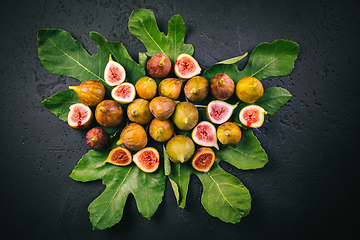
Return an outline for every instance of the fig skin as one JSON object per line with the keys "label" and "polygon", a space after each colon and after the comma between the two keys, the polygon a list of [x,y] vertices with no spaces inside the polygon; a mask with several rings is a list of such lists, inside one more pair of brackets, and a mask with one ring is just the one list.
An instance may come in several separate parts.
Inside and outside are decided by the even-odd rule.
{"label": "fig skin", "polygon": [[119,145],[123,144],[126,148],[132,151],[137,151],[143,149],[147,144],[148,140],[147,135],[144,128],[139,124],[137,123],[130,123],[123,129],[120,135],[120,139],[118,140],[116,144]]}
{"label": "fig skin", "polygon": [[128,117],[130,121],[138,123],[142,125],[146,124],[152,120],[153,116],[149,108],[149,103],[148,101],[144,99],[139,98],[137,99],[136,99],[128,105],[127,112]]}
{"label": "fig skin", "polygon": [[182,86],[183,80],[181,80],[174,78],[166,78],[159,83],[158,89],[158,93],[160,96],[164,96],[172,99],[175,100],[179,97],[182,89]]}
{"label": "fig skin", "polygon": [[257,128],[261,127],[264,121],[264,115],[268,113],[261,107],[257,105],[248,105],[241,110],[239,114],[239,119],[242,124],[247,127],[252,128]]}
{"label": "fig skin", "polygon": [[188,79],[193,77],[201,73],[201,69],[198,63],[191,55],[183,53],[178,56],[175,62],[174,69],[174,71],[177,77],[183,79]]}
{"label": "fig skin", "polygon": [[154,78],[165,78],[169,73],[171,69],[172,65],[170,59],[164,54],[155,54],[148,60],[147,65],[147,71],[150,76]]}
{"label": "fig skin", "polygon": [[175,109],[176,103],[171,99],[167,97],[159,96],[151,100],[149,106],[151,112],[154,116],[154,117],[159,119],[160,120],[165,120],[169,118],[173,113]]}
{"label": "fig skin", "polygon": [[105,159],[105,163],[110,163],[117,166],[125,166],[129,165],[132,161],[132,157],[131,152],[127,149],[123,147],[119,146],[111,150],[106,160]]}
{"label": "fig skin", "polygon": [[85,105],[88,106],[95,106],[103,100],[105,95],[105,88],[103,84],[99,81],[97,80],[91,79],[84,82],[83,82],[78,86],[69,86],[69,90],[70,89],[74,90],[77,94],[78,99]]}
{"label": "fig skin", "polygon": [[136,82],[135,86],[136,92],[140,98],[147,99],[145,100],[150,100],[154,98],[157,92],[157,84],[154,79],[153,79],[149,77],[143,77]]}
{"label": "fig skin", "polygon": [[123,110],[120,104],[119,104],[113,100],[104,100],[96,106],[95,113],[95,118],[97,122],[101,125],[105,127],[114,127],[121,123],[123,118]]}
{"label": "fig skin", "polygon": [[201,146],[208,147],[215,147],[219,151],[219,147],[217,141],[216,130],[213,124],[204,120],[196,125],[192,131],[192,138],[195,143]]}
{"label": "fig skin", "polygon": [[187,131],[190,130],[198,123],[199,115],[198,109],[195,106],[195,105],[189,102],[181,102],[176,105],[175,110],[172,116],[172,119],[174,123],[179,129]]}
{"label": "fig skin", "polygon": [[94,150],[100,150],[105,147],[109,139],[109,135],[106,131],[99,127],[94,127],[87,132],[86,137],[86,142],[89,147]]}
{"label": "fig skin", "polygon": [[211,168],[215,160],[215,155],[214,151],[210,148],[206,147],[202,147],[197,150],[192,158],[191,163],[194,169],[201,172],[208,172]]}
{"label": "fig skin", "polygon": [[237,82],[236,87],[236,95],[239,99],[240,100],[246,103],[253,103],[260,99],[264,92],[264,89],[262,83],[257,79],[253,77],[249,76],[245,77],[244,77]]}
{"label": "fig skin", "polygon": [[235,85],[234,81],[226,74],[222,73],[221,74],[217,74],[211,79],[210,84],[210,90],[213,96],[216,98],[220,100],[226,100],[230,98],[234,93],[235,89]]}
{"label": "fig skin", "polygon": [[156,171],[158,168],[160,164],[160,156],[158,152],[155,148],[151,147],[147,147],[139,151],[133,156],[133,160],[138,167],[143,171],[147,173],[151,173]]}
{"label": "fig skin", "polygon": [[166,120],[160,120],[156,118],[155,118],[150,122],[149,129],[149,133],[152,138],[156,141],[159,142],[164,142],[170,139],[173,135],[175,127],[174,126],[173,122],[168,119]]}
{"label": "fig skin", "polygon": [[199,76],[195,76],[187,81],[184,87],[184,92],[186,97],[191,101],[196,102],[200,102],[204,100],[207,96],[209,92],[209,82],[203,77]]}
{"label": "fig skin", "polygon": [[240,127],[235,123],[233,122],[225,122],[217,128],[217,137],[220,143],[224,145],[236,145],[240,140],[242,135]]}
{"label": "fig skin", "polygon": [[69,111],[67,120],[70,127],[74,129],[81,130],[86,128],[89,127],[93,120],[93,114],[90,108],[84,104],[80,103],[76,103],[78,104],[73,104],[69,107],[70,111]]}
{"label": "fig skin", "polygon": [[167,142],[166,147],[166,152],[170,160],[176,163],[178,162],[183,163],[189,160],[193,155],[195,151],[195,145],[193,141],[188,137],[184,135],[178,135],[173,137]]}

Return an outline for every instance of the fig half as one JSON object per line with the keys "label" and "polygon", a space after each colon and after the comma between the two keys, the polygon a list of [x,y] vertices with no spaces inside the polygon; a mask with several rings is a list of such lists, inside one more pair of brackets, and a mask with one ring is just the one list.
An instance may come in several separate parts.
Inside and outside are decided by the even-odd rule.
{"label": "fig half", "polygon": [[192,132],[192,138],[196,144],[207,147],[215,147],[219,151],[219,147],[217,141],[216,130],[213,124],[209,122],[205,121],[203,121],[198,124],[195,127]]}
{"label": "fig half", "polygon": [[171,138],[166,145],[166,152],[170,160],[176,163],[178,162],[183,163],[187,161],[191,158],[195,151],[195,145],[193,141],[188,137],[184,135],[178,135]]}
{"label": "fig half", "polygon": [[158,169],[160,162],[160,157],[158,152],[155,148],[151,147],[147,147],[139,151],[133,156],[133,160],[138,167],[143,171],[147,173],[151,173],[156,171]]}
{"label": "fig half", "polygon": [[132,157],[131,152],[127,149],[123,147],[119,146],[111,150],[106,160],[105,159],[105,163],[110,163],[117,166],[125,166],[129,165],[132,161]]}
{"label": "fig half", "polygon": [[112,59],[111,54],[109,57],[109,60],[105,68],[104,75],[105,82],[110,86],[116,86],[124,82],[126,77],[126,72],[123,66]]}
{"label": "fig half", "polygon": [[182,79],[188,79],[193,77],[201,73],[201,69],[198,63],[191,55],[187,54],[183,53],[185,54],[180,54],[177,58],[175,62],[174,69],[176,76]]}
{"label": "fig half", "polygon": [[70,127],[74,129],[84,129],[88,127],[91,123],[93,119],[93,114],[90,108],[87,106],[81,103],[75,103],[77,104],[73,104],[69,107],[70,111],[69,111],[67,120]]}
{"label": "fig half", "polygon": [[103,100],[105,93],[105,88],[103,84],[99,81],[97,80],[91,79],[84,82],[83,82],[78,86],[69,86],[69,90],[70,89],[74,90],[77,94],[78,99],[84,104],[88,106],[95,106]]}
{"label": "fig half", "polygon": [[128,82],[125,82],[119,85],[114,88],[113,89],[111,93],[112,98],[116,101],[124,104],[129,103],[133,101],[136,95],[136,91],[134,85]]}
{"label": "fig half", "polygon": [[224,101],[216,100],[212,100],[208,105],[206,109],[207,116],[210,121],[215,124],[221,124],[227,121],[231,116],[234,110],[238,105],[238,103],[232,105]]}
{"label": "fig half", "polygon": [[194,169],[201,172],[208,172],[212,166],[215,160],[215,155],[214,151],[210,148],[206,147],[202,147],[197,150],[192,158],[191,163]]}
{"label": "fig half", "polygon": [[264,121],[264,115],[268,113],[261,107],[257,105],[250,105],[245,107],[240,111],[239,115],[239,119],[242,124],[247,127],[252,128],[257,128],[261,127]]}

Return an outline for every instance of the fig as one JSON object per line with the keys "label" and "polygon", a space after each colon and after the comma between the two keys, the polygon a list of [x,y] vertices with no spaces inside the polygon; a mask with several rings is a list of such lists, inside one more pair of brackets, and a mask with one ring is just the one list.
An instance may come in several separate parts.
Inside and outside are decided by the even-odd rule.
{"label": "fig", "polygon": [[70,89],[74,90],[77,94],[78,99],[84,104],[88,106],[95,106],[103,100],[105,93],[105,88],[103,84],[99,81],[97,80],[91,79],[84,82],[83,82],[78,86],[69,86],[69,90]]}
{"label": "fig", "polygon": [[88,127],[91,123],[93,119],[93,114],[90,108],[87,106],[81,103],[75,103],[77,104],[73,104],[69,107],[70,111],[69,111],[67,120],[70,127],[74,129],[84,129]]}
{"label": "fig", "polygon": [[123,118],[123,111],[121,105],[116,102],[113,100],[104,100],[97,105],[95,111],[95,118],[97,122],[101,125],[105,127],[114,127],[121,123],[121,122]]}
{"label": "fig", "polygon": [[125,104],[133,101],[136,95],[136,91],[134,85],[130,83],[126,82],[123,83],[117,86],[112,90],[111,94],[114,100],[118,101],[117,102]]}
{"label": "fig", "polygon": [[212,166],[215,160],[215,155],[214,151],[210,148],[206,147],[202,147],[197,150],[192,158],[191,163],[194,169],[201,172],[208,172]]}
{"label": "fig", "polygon": [[116,86],[124,82],[126,77],[126,72],[123,66],[112,59],[111,54],[109,57],[109,60],[105,68],[104,77],[106,83],[110,86]]}
{"label": "fig", "polygon": [[224,101],[216,100],[212,100],[207,106],[206,110],[207,116],[210,121],[215,124],[221,124],[227,121],[231,116],[234,110],[238,105],[238,103],[232,105]]}
{"label": "fig", "polygon": [[156,171],[158,169],[160,162],[160,157],[158,152],[155,148],[151,147],[147,147],[139,151],[133,156],[133,160],[138,167],[143,171],[147,173],[151,173]]}
{"label": "fig", "polygon": [[189,160],[193,155],[195,151],[195,145],[193,141],[188,137],[184,135],[178,135],[173,137],[167,142],[166,147],[166,152],[170,160],[176,163],[178,162],[183,163]]}
{"label": "fig", "polygon": [[218,146],[216,134],[216,130],[213,124],[207,121],[202,121],[196,125],[192,132],[192,138],[195,143],[202,146],[209,147],[214,147],[218,150],[219,150],[219,146]]}
{"label": "fig", "polygon": [[226,122],[222,124],[217,128],[217,138],[221,144],[222,143],[224,145],[235,145],[240,141],[241,137],[241,131],[239,127],[236,123],[232,122]]}
{"label": "fig", "polygon": [[239,115],[239,119],[242,124],[247,127],[252,128],[257,128],[261,127],[264,121],[264,115],[268,113],[261,107],[257,105],[250,105],[245,107],[240,111]]}
{"label": "fig", "polygon": [[172,65],[170,59],[164,54],[155,54],[148,60],[147,65],[147,70],[149,75],[154,78],[165,78],[169,73],[171,69]]}
{"label": "fig", "polygon": [[152,113],[150,111],[149,107],[149,103],[148,101],[144,99],[139,98],[137,99],[136,99],[128,105],[127,110],[127,114],[130,121],[138,123],[142,125],[146,124],[151,121],[151,120],[153,117]]}
{"label": "fig", "polygon": [[154,79],[153,79],[149,77],[143,77],[136,82],[135,86],[136,92],[140,98],[147,99],[145,100],[150,100],[155,97],[155,96],[157,92],[157,84]]}
{"label": "fig", "polygon": [[127,149],[123,147],[119,146],[111,150],[106,160],[105,159],[105,163],[110,163],[114,165],[121,166],[125,166],[129,165],[132,161],[132,157],[131,152]]}
{"label": "fig", "polygon": [[175,62],[174,69],[176,76],[182,79],[188,79],[193,77],[201,73],[201,69],[198,63],[191,55],[187,54],[183,53],[185,54],[180,54],[177,58]]}
{"label": "fig", "polygon": [[159,96],[157,97],[156,97],[150,101],[149,106],[151,112],[154,116],[154,117],[159,119],[160,120],[165,120],[169,118],[173,113],[175,109],[175,102],[171,99],[167,97]]}
{"label": "fig", "polygon": [[189,102],[181,102],[176,105],[175,110],[172,116],[172,119],[174,123],[179,129],[187,131],[192,129],[198,123],[199,115],[198,109],[195,106],[195,105]]}
{"label": "fig", "polygon": [[182,88],[182,82],[184,81],[174,78],[166,78],[160,82],[158,88],[158,92],[160,96],[164,96],[170,98],[174,100],[178,98],[180,95]]}
{"label": "fig", "polygon": [[149,133],[150,135],[155,141],[160,142],[164,142],[170,139],[172,136],[174,132],[174,126],[173,122],[168,119],[166,120],[160,120],[156,118],[155,118],[150,122],[149,129]]}
{"label": "fig", "polygon": [[210,90],[213,96],[218,99],[221,100],[226,100],[230,98],[233,94],[235,90],[235,85],[234,81],[226,74],[222,73],[221,74],[217,74],[211,79],[210,84]]}
{"label": "fig", "polygon": [[137,151],[144,148],[147,144],[148,140],[147,135],[144,128],[139,124],[137,123],[130,123],[123,129],[120,135],[120,139],[118,140],[116,144],[119,145],[123,144],[126,148],[132,151]]}
{"label": "fig", "polygon": [[264,93],[264,89],[262,83],[257,79],[253,77],[249,76],[245,77],[244,77],[237,82],[236,87],[236,96],[242,101],[246,103],[253,103],[257,101],[263,94]]}
{"label": "fig", "polygon": [[86,137],[86,142],[89,147],[94,150],[99,150],[106,146],[107,143],[109,139],[109,135],[106,131],[99,127],[94,127],[87,132]]}
{"label": "fig", "polygon": [[186,83],[184,87],[184,91],[185,95],[190,101],[197,102],[203,101],[207,96],[209,92],[209,82],[203,77],[199,76],[195,76],[195,77],[189,79]]}

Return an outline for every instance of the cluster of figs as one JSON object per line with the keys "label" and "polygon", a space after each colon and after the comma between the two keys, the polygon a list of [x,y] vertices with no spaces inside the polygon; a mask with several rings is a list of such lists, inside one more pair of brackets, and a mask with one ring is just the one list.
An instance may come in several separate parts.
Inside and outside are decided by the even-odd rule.
{"label": "cluster of figs", "polygon": [[[71,104],[68,116],[68,125],[75,129],[87,129],[94,119],[103,127],[115,127],[123,121],[125,114],[122,105],[126,103],[127,124],[122,130],[116,147],[111,150],[105,162],[119,166],[126,166],[134,162],[143,171],[149,173],[156,171],[159,166],[160,158],[158,150],[152,147],[147,147],[148,141],[148,134],[157,142],[166,143],[165,149],[170,161],[183,163],[190,160],[194,169],[203,172],[208,172],[215,160],[215,154],[213,148],[219,150],[218,140],[222,145],[235,145],[240,141],[241,131],[238,123],[228,122],[238,104],[231,104],[226,102],[234,93],[242,102],[253,103],[261,97],[264,91],[261,82],[255,78],[250,76],[242,78],[236,83],[225,73],[217,74],[209,81],[203,77],[199,76],[201,69],[198,63],[191,55],[181,54],[177,57],[174,66],[165,54],[156,54],[148,60],[146,67],[147,72],[150,77],[144,77],[138,80],[135,85],[126,81],[126,71],[122,65],[112,59],[111,54],[105,69],[104,76],[105,83],[112,87],[111,95],[112,99],[105,99],[105,87],[100,81],[92,79],[83,82],[78,86],[70,86],[76,93],[81,103]],[[257,128],[263,125],[265,110],[259,106],[250,104],[242,109],[239,114],[240,123],[249,128]],[[98,150],[102,149],[109,141],[109,134],[100,127],[95,127],[87,131],[86,142],[91,149]],[[199,121],[199,114],[198,107],[206,107],[206,114],[209,121]],[[206,106],[195,105],[208,97],[209,93],[215,98]],[[191,137],[175,133],[176,128],[185,131],[191,131]],[[179,101],[178,99],[183,90],[185,101]],[[172,69],[177,77],[167,77]],[[162,79],[159,84],[153,79]]]}

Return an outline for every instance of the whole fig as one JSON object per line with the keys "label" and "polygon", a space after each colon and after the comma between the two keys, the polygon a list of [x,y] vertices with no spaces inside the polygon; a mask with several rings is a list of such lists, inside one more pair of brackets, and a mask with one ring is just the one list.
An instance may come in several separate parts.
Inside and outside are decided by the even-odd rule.
{"label": "whole fig", "polygon": [[207,96],[209,91],[209,82],[203,77],[199,76],[195,76],[187,81],[184,87],[184,91],[185,95],[190,101],[197,102],[203,101]]}
{"label": "whole fig", "polygon": [[130,121],[138,123],[142,125],[146,124],[146,123],[150,122],[153,117],[152,113],[150,111],[149,107],[149,103],[148,101],[144,99],[139,98],[137,99],[136,99],[128,105],[127,111],[127,115],[128,115]]}
{"label": "whole fig", "polygon": [[173,122],[168,119],[166,120],[160,120],[156,118],[155,118],[150,122],[149,129],[149,133],[152,138],[156,141],[160,142],[164,142],[170,139],[172,136],[174,132],[174,126]]}
{"label": "whole fig", "polygon": [[149,107],[151,112],[154,116],[154,117],[159,119],[161,120],[165,120],[169,118],[173,113],[175,109],[175,102],[171,99],[167,97],[159,96],[160,97],[156,97],[150,101]]}
{"label": "whole fig", "polygon": [[150,100],[155,97],[155,96],[157,92],[157,84],[154,79],[153,79],[149,77],[143,77],[136,82],[135,86],[136,92],[139,96],[141,98],[148,100]]}
{"label": "whole fig", "polygon": [[172,117],[174,123],[179,129],[187,131],[192,129],[198,122],[199,117],[199,113],[195,105],[189,102],[181,102],[176,105],[176,107]]}
{"label": "whole fig", "polygon": [[123,118],[123,111],[121,105],[116,102],[113,100],[104,100],[96,106],[95,113],[95,118],[97,122],[101,125],[105,127],[112,127],[116,126],[121,123],[121,122]]}
{"label": "whole fig", "polygon": [[81,102],[87,106],[95,106],[103,100],[105,93],[105,88],[103,84],[99,81],[97,80],[91,79],[84,82],[83,82],[78,86],[69,86],[69,90],[70,89],[74,90],[77,94],[78,98]]}
{"label": "whole fig", "polygon": [[107,143],[109,139],[109,135],[106,131],[99,127],[94,127],[87,132],[86,137],[86,142],[89,147],[94,150],[99,150],[106,146]]}
{"label": "whole fig", "polygon": [[170,59],[164,54],[155,54],[148,60],[147,65],[147,70],[150,76],[154,78],[162,78],[166,77],[169,73],[172,67]]}
{"label": "whole fig", "polygon": [[235,90],[235,84],[233,80],[226,74],[222,73],[223,74],[217,74],[211,79],[210,84],[210,88],[212,95],[216,98],[220,100],[226,100],[232,96]]}
{"label": "whole fig", "polygon": [[174,78],[166,78],[160,82],[158,88],[158,92],[160,96],[164,96],[170,98],[174,100],[178,98],[180,95],[182,88],[182,84],[183,80],[181,80]]}

